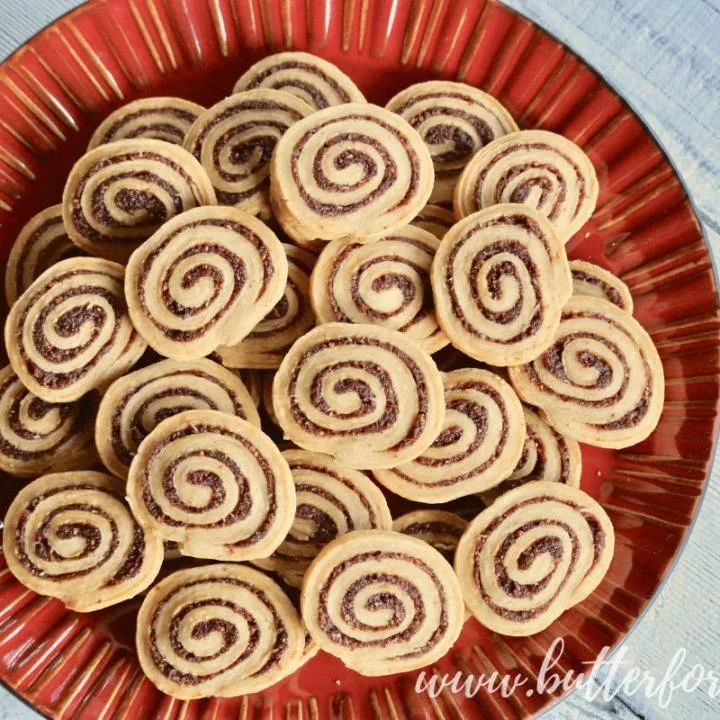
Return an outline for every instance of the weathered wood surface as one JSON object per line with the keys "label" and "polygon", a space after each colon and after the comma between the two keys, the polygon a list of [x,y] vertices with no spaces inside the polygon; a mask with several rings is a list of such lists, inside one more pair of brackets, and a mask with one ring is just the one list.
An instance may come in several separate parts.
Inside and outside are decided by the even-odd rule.
{"label": "weathered wood surface", "polygon": [[[601,72],[640,113],[663,144],[683,176],[698,207],[706,233],[715,253],[720,253],[720,27],[720,0],[505,0],[510,5],[555,34]],[[628,666],[648,671],[661,678],[678,648],[686,648],[685,671],[697,663],[720,674],[720,608],[716,594],[720,585],[720,463],[716,462],[706,499],[682,558],[660,595],[625,643]],[[691,694],[676,693],[669,708],[662,708],[657,698],[621,694],[610,702],[600,699],[590,702],[576,693],[545,714],[547,720],[629,720],[636,717],[651,720],[710,720],[720,717],[720,701],[699,690]],[[53,19],[79,3],[75,0],[0,0],[0,59]],[[38,715],[8,693],[0,689],[0,720],[28,720]]]}

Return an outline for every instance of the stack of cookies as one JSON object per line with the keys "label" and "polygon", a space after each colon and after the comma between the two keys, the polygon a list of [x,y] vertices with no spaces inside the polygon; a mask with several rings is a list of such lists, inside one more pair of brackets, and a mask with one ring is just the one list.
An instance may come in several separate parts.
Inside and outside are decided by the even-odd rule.
{"label": "stack of cookies", "polygon": [[[179,699],[258,692],[291,675],[322,648],[364,675],[382,675],[418,669],[439,660],[456,641],[468,615],[498,633],[523,636],[539,632],[596,588],[613,558],[614,530],[603,508],[581,489],[581,444],[625,448],[646,439],[658,423],[664,396],[663,366],[648,333],[632,317],[632,297],[624,283],[605,269],[566,255],[566,243],[592,216],[598,197],[597,173],[583,150],[559,134],[521,129],[497,99],[459,82],[433,81],[409,86],[382,107],[370,104],[348,76],[325,60],[297,51],[264,58],[239,78],[232,95],[208,109],[178,98],[146,98],[118,109],[100,125],[67,179],[62,201],[33,218],[18,236],[7,268],[5,342],[11,364],[0,371],[0,469],[27,481],[4,518],[4,550],[9,568],[26,586],[86,613],[144,593],[137,626],[137,652],[146,675],[163,691]],[[181,568],[159,574],[172,555]]]}

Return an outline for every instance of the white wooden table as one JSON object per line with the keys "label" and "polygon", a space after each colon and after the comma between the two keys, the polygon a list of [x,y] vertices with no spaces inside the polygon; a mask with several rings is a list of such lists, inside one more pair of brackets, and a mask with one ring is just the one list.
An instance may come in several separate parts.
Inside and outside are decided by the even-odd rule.
{"label": "white wooden table", "polygon": [[[508,4],[548,29],[595,67],[630,101],[664,144],[684,178],[697,205],[705,231],[715,253],[720,253],[720,94],[720,0],[505,0]],[[705,502],[682,558],[656,601],[625,643],[628,664],[662,677],[672,656],[680,647],[688,650],[684,665],[687,670],[698,663],[720,675],[720,606],[717,595],[720,585],[720,463],[716,462]],[[657,699],[621,694],[611,701],[587,702],[576,693],[546,714],[547,720],[598,720],[644,718],[651,720],[710,720],[720,717],[720,698],[712,699],[700,689],[692,694],[676,694],[669,708],[662,708]],[[48,22],[80,3],[76,0],[0,0],[0,58],[4,57]],[[0,720],[28,720],[39,716],[8,693],[0,688]]]}

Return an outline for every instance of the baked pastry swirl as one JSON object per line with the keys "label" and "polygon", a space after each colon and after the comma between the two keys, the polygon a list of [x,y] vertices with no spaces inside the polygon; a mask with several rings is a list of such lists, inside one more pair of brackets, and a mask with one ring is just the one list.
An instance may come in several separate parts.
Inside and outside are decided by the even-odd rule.
{"label": "baked pastry swirl", "polygon": [[164,360],[135,371],[115,381],[104,394],[99,407],[95,427],[95,440],[102,462],[115,475],[126,479],[133,458],[142,440],[163,420],[186,410],[215,410],[238,416],[260,427],[260,420],[255,404],[239,376],[206,358],[189,361]]}
{"label": "baked pastry swirl", "polygon": [[550,220],[562,241],[566,242],[581,228],[594,212],[599,190],[596,172],[588,156],[573,142],[555,133],[539,130],[523,130],[497,139],[478,152],[467,165],[455,187],[454,207],[457,218],[462,218],[478,210],[500,203],[521,203],[533,207]]}
{"label": "baked pastry swirl", "polygon": [[128,500],[135,516],[147,531],[163,539],[178,542],[181,553],[192,557],[239,561],[267,557],[279,546],[291,527],[295,511],[295,490],[289,467],[272,440],[257,427],[238,417],[214,410],[190,410],[173,416],[160,423],[142,442],[131,463],[127,487]]}
{"label": "baked pastry swirl", "polygon": [[570,266],[573,282],[574,294],[592,296],[607,300],[630,314],[633,312],[633,300],[628,286],[621,280],[610,272],[599,266],[582,260],[571,260]]}
{"label": "baked pastry swirl", "polygon": [[536,210],[521,205],[501,204],[470,215],[453,226],[443,238],[432,265],[431,280],[438,321],[454,346],[470,357],[497,366],[517,365],[535,358],[550,344],[559,323],[561,308],[573,292],[569,267],[563,246],[549,222]]}
{"label": "baked pastry swirl", "polygon": [[62,217],[62,205],[56,205],[46,209],[32,217],[21,230],[12,247],[8,258],[5,275],[5,293],[9,308],[37,277],[54,264],[63,259],[83,254],[81,250],[70,240],[64,228]]}
{"label": "baked pastry swirl", "polygon": [[161,580],[146,596],[138,614],[136,644],[140,664],[147,677],[163,692],[180,700],[213,696],[239,696],[259,691],[272,685],[298,665],[304,650],[304,629],[297,612],[281,588],[263,573],[243,565],[217,563],[178,571]]}
{"label": "baked pastry swirl", "polygon": [[115,110],[100,124],[91,137],[88,150],[110,142],[128,139],[156,139],[182,146],[185,135],[193,123],[206,109],[199,104],[176,97],[150,97],[136,100],[126,104]]}
{"label": "baked pastry swirl", "polygon": [[473,368],[453,371],[443,375],[446,411],[442,427],[431,446],[411,462],[397,465],[390,469],[373,470],[373,474],[377,481],[398,495],[425,503],[443,503],[459,497],[481,492],[498,484],[512,473],[521,455],[525,436],[525,425],[521,404],[511,386],[492,372]]}
{"label": "baked pastry swirl", "polygon": [[328,244],[319,256],[310,280],[310,299],[319,323],[335,322],[376,324],[403,332],[418,343],[428,352],[433,353],[448,344],[448,339],[440,329],[436,320],[429,278],[430,269],[439,241],[428,231],[409,225],[375,242],[364,244],[351,241],[337,240]]}
{"label": "baked pastry swirl", "polygon": [[452,202],[454,188],[461,172],[473,155],[481,148],[498,138],[518,130],[517,125],[508,111],[492,96],[467,84],[444,80],[432,80],[408,86],[387,103],[386,108],[400,115],[420,134],[432,155],[435,171],[435,184],[430,202]]}
{"label": "baked pastry swirl", "polygon": [[594,590],[606,573],[614,553],[614,529],[606,513],[597,502],[581,490],[556,482],[530,482],[505,493],[471,522],[459,542],[455,556],[455,567],[468,609],[482,625],[503,635],[528,636],[544,630],[568,608],[582,601]]}
{"label": "baked pastry swirl", "polygon": [[442,239],[446,232],[455,222],[455,218],[453,212],[445,207],[439,205],[427,204],[415,217],[410,224],[428,231],[434,235],[439,239]]}
{"label": "baked pastry swirl", "polygon": [[431,357],[402,333],[377,326],[360,324],[329,323],[309,331],[292,346],[276,374],[273,383],[273,404],[276,417],[286,437],[300,447],[341,458],[344,465],[360,469],[393,467],[416,457],[429,447],[439,432],[443,422],[444,402],[442,379]]}
{"label": "baked pastry swirl", "polygon": [[374,105],[353,103],[329,108],[315,113],[295,124],[282,136],[272,157],[270,199],[274,216],[289,236],[301,246],[314,246],[334,239],[351,239],[363,242],[371,241],[392,233],[410,222],[425,205],[431,192],[434,176],[430,153],[417,132],[395,114]]}
{"label": "baked pastry swirl", "polygon": [[186,210],[199,206],[216,204],[215,193],[206,172],[195,158],[181,147],[164,141],[148,139],[132,139],[105,144],[87,152],[71,170],[63,194],[63,219],[66,230],[73,243],[90,254],[125,263],[133,251],[166,221]]}
{"label": "baked pastry swirl", "polygon": [[287,259],[288,269],[287,282],[282,296],[275,306],[240,343],[232,346],[221,346],[217,351],[218,356],[226,367],[265,369],[274,369],[278,367],[286,351],[295,341],[315,325],[315,317],[309,298],[309,289],[310,275],[316,259],[312,253],[287,243],[283,243]]}
{"label": "baked pastry swirl", "polygon": [[319,57],[303,52],[291,51],[270,55],[251,66],[239,79],[235,85],[233,92],[237,93],[258,88],[266,88],[280,90],[295,95],[316,110],[345,103],[365,103],[365,98],[352,80],[333,64]]}
{"label": "baked pastry swirl", "polygon": [[270,312],[282,296],[286,284],[288,269],[284,248],[274,233],[258,219],[235,208],[203,207],[186,212],[167,222],[133,254],[127,266],[125,290],[131,317],[137,330],[158,353],[176,359],[203,358],[221,345],[240,341]]}
{"label": "baked pastry swirl", "polygon": [[45,472],[78,469],[92,465],[95,457],[93,441],[94,399],[89,395],[76,402],[55,404],[46,402],[28,391],[9,365],[0,370],[0,469],[16,477],[37,477]]}
{"label": "baked pastry swirl", "polygon": [[290,467],[295,485],[297,503],[293,524],[287,537],[270,558],[254,561],[259,567],[276,572],[290,585],[300,587],[307,567],[325,545],[349,531],[371,529],[390,530],[392,523],[390,512],[381,490],[363,473],[343,467],[330,456],[303,450],[289,450],[282,453]]}
{"label": "baked pastry swirl", "polygon": [[49,474],[32,481],[17,494],[5,517],[3,535],[3,552],[9,568],[22,584],[40,594],[59,598],[69,608],[82,613],[110,606],[136,595],[151,584],[159,571],[163,558],[163,543],[142,530],[131,514],[124,500],[124,484],[120,479],[98,472],[77,471]]}
{"label": "baked pastry swirl", "polygon": [[35,395],[49,402],[66,402],[79,399],[88,391],[99,387],[125,372],[143,353],[145,346],[132,326],[123,294],[123,267],[100,258],[68,258],[54,265],[35,280],[12,307],[5,323],[5,344],[12,367],[22,383]]}
{"label": "baked pastry swirl", "polygon": [[409,512],[395,519],[392,525],[392,530],[417,538],[429,544],[441,553],[448,561],[452,562],[457,545],[468,524],[466,520],[451,512],[434,509],[422,509]]}
{"label": "baked pastry swirl", "polygon": [[325,546],[306,573],[301,596],[302,616],[310,636],[324,650],[338,657],[350,668],[364,675],[377,676],[413,670],[434,663],[448,651],[459,635],[464,621],[464,608],[461,589],[451,567],[441,554],[422,540],[392,531],[353,531]]}
{"label": "baked pastry swirl", "polygon": [[269,215],[268,194],[270,158],[279,139],[290,126],[313,112],[311,107],[296,96],[274,89],[256,89],[232,95],[216,104],[200,116],[187,133],[183,146],[201,162],[214,186],[219,204],[234,206],[252,214]]}
{"label": "baked pastry swirl", "polygon": [[594,297],[577,295],[570,300],[563,310],[561,322],[551,345],[535,360],[525,365],[510,369],[510,379],[522,400],[541,408],[543,418],[558,431],[580,442],[607,448],[623,448],[636,444],[649,436],[658,424],[664,401],[664,378],[661,360],[650,336],[632,317],[607,301]]}

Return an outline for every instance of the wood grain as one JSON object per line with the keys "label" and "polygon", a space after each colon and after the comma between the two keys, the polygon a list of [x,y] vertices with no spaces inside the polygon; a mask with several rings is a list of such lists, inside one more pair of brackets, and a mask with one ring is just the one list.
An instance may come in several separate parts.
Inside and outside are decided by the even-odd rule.
{"label": "wood grain", "polygon": [[[688,186],[715,254],[720,252],[720,214],[718,198],[720,183],[720,144],[716,139],[720,114],[720,6],[719,0],[505,0],[507,4],[534,20],[569,45],[606,77],[642,116],[665,147]],[[715,594],[720,583],[720,545],[715,541],[720,514],[720,464],[716,461],[705,501],[680,563],[653,605],[625,642],[627,664],[661,677],[675,651],[683,646],[688,652],[683,668],[689,670],[696,662],[720,675],[720,611]],[[544,715],[545,720],[627,720],[631,718],[704,720],[720,716],[720,702],[699,690],[691,694],[676,694],[669,709],[661,707],[657,699],[619,694],[614,700],[589,702],[578,693],[571,696]],[[0,58],[4,57],[51,20],[81,3],[74,0],[1,0],[0,5]],[[4,690],[0,690],[0,719],[28,720],[39,716]]]}

